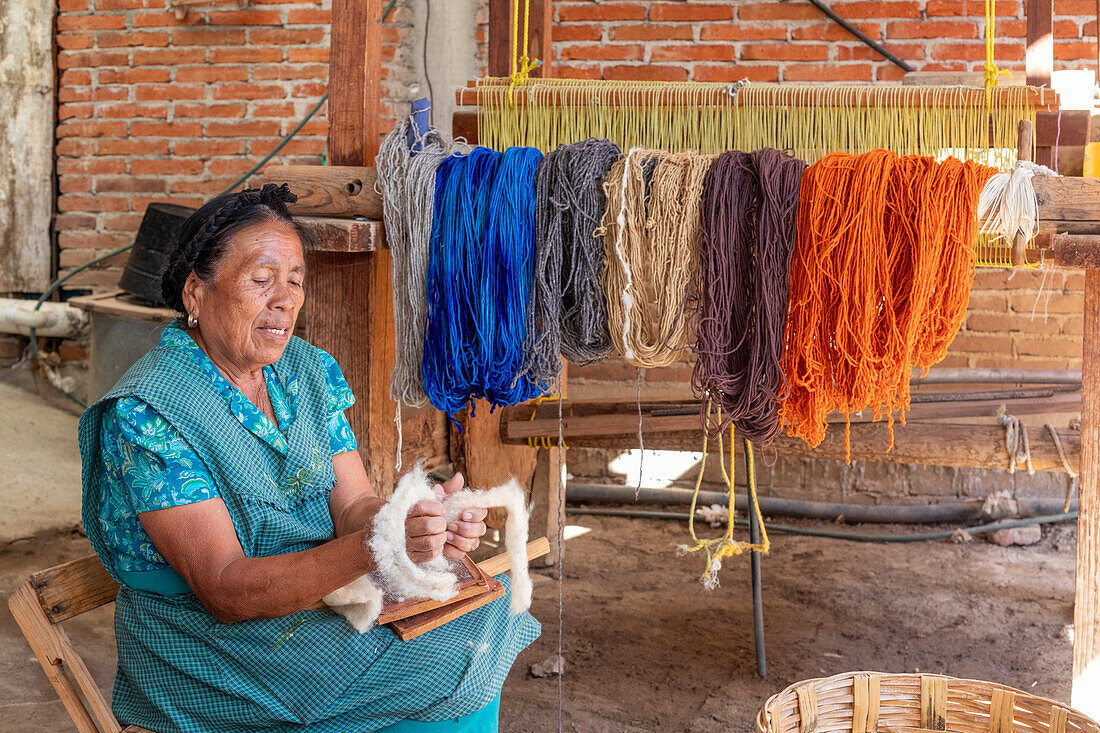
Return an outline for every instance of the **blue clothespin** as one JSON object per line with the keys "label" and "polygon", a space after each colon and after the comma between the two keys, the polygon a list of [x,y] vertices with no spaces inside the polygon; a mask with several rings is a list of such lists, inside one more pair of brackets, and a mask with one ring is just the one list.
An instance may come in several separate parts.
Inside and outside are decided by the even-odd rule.
{"label": "blue clothespin", "polygon": [[413,101],[411,107],[412,123],[407,134],[407,142],[413,155],[422,149],[422,138],[428,132],[430,125],[430,118],[431,104],[429,98],[421,98]]}

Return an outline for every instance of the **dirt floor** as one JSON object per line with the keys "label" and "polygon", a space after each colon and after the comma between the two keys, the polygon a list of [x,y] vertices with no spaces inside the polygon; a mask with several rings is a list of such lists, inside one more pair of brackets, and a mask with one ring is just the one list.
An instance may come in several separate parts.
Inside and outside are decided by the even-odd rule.
{"label": "dirt floor", "polygon": [[[772,554],[763,564],[769,678],[755,677],[748,564],[744,557],[727,563],[720,588],[708,593],[696,580],[702,560],[674,553],[687,528],[676,521],[571,516],[569,525],[589,530],[568,541],[564,593],[564,731],[751,731],[755,714],[769,695],[798,680],[853,670],[920,671],[991,680],[1068,701],[1075,542],[1072,526],[1046,527],[1042,544],[1026,548],[1001,548],[977,539],[972,543],[864,544],[775,535]],[[532,677],[530,667],[557,653],[557,581],[548,576],[537,584],[533,612],[543,623],[543,636],[520,657],[504,689],[501,730],[513,733],[557,731],[558,679]],[[0,615],[0,731],[72,729],[60,705],[8,614]],[[0,588],[12,589],[31,571],[88,553],[87,540],[75,533],[46,535],[0,547]],[[97,679],[109,688],[115,662],[110,607],[67,622],[67,629]],[[864,527],[853,531],[912,532],[920,527]]]}

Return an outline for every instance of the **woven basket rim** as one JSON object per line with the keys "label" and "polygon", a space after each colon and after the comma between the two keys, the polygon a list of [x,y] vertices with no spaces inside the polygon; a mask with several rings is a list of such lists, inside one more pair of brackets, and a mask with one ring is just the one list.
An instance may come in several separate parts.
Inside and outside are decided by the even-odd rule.
{"label": "woven basket rim", "polygon": [[1063,702],[1031,693],[999,683],[983,680],[953,677],[949,675],[916,672],[912,673],[891,673],[871,671],[852,671],[824,677],[810,678],[793,683],[779,692],[770,696],[759,711],[755,721],[758,730],[768,730],[768,712],[778,700],[786,696],[794,695],[798,689],[811,685],[816,687],[821,684],[850,680],[858,676],[874,676],[882,680],[914,680],[918,681],[922,678],[936,678],[945,679],[950,682],[971,684],[991,690],[1000,690],[1012,693],[1019,697],[1064,708],[1071,714],[1084,720],[1100,730],[1100,724],[1085,714]]}

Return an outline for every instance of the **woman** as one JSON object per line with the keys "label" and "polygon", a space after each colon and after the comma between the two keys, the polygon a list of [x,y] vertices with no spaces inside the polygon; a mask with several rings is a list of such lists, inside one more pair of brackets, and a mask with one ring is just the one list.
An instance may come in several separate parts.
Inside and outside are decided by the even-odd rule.
{"label": "woman", "polygon": [[[355,400],[333,358],[292,335],[304,297],[306,231],[293,220],[285,205],[296,200],[287,188],[268,184],[262,189],[224,195],[204,205],[184,224],[162,285],[167,303],[185,316],[165,329],[160,343],[139,360],[107,395],[84,414],[80,423],[85,528],[104,566],[120,582],[115,621],[119,660],[112,705],[119,720],[163,733],[203,731],[495,731],[500,688],[515,655],[539,635],[538,623],[527,614],[508,616],[508,601],[493,602],[413,641],[402,642],[386,627],[358,635],[346,620],[330,611],[304,610],[332,591],[375,568],[366,541],[381,501],[371,487],[344,412]],[[438,500],[418,503],[406,521],[407,552],[416,563],[473,550],[484,531],[485,510],[470,510],[448,527]],[[458,474],[436,491],[440,497],[463,486]]]}

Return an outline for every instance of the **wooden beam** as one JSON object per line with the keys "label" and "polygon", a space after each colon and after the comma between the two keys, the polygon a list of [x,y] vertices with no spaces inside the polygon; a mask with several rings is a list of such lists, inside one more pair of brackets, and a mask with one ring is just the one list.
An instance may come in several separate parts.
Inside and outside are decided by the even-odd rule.
{"label": "wooden beam", "polygon": [[470,145],[477,145],[478,141],[478,131],[477,112],[473,110],[464,110],[460,109],[455,111],[452,118],[452,137],[456,139],[460,138],[465,139]]}
{"label": "wooden beam", "polygon": [[[477,85],[455,90],[456,104],[465,107],[478,106],[479,100],[500,104],[509,103],[509,87],[505,82],[489,83],[481,80]],[[985,108],[985,90],[958,88],[941,102],[944,107],[957,108]],[[574,90],[553,86],[539,91],[539,100],[544,105],[557,103],[579,107],[587,106],[588,102]],[[600,98],[605,104],[629,106],[637,104],[635,92],[629,89],[612,88],[600,92]],[[1050,89],[1036,89],[1027,94],[1029,101],[1039,111],[1058,109],[1058,95]],[[710,106],[723,106],[729,98],[722,84],[713,84],[711,89],[694,97],[698,104]],[[918,86],[899,86],[899,107],[905,102],[912,106],[926,104],[930,101],[922,98],[922,88]],[[835,93],[827,87],[821,87],[812,93],[808,93],[803,107],[818,106],[826,100],[836,101]],[[869,93],[865,95],[856,95],[851,101],[852,106],[875,106],[881,102]],[[527,89],[515,89],[511,96],[516,106],[526,106],[528,98]],[[666,102],[671,105],[683,104],[682,96],[675,87],[669,86]],[[994,107],[998,105],[1000,96],[1009,93],[1007,89],[995,88],[992,94]],[[786,100],[775,103],[790,106]],[[651,95],[650,104],[655,103]]]}
{"label": "wooden beam", "polygon": [[1100,269],[1100,235],[1094,234],[1055,234],[1050,239],[1056,265],[1060,267],[1084,269]]}
{"label": "wooden beam", "polygon": [[292,214],[310,216],[382,219],[382,206],[381,195],[376,191],[377,171],[371,166],[270,165],[263,170],[264,183],[288,184],[292,192],[298,196],[298,202],[287,205]]}
{"label": "wooden beam", "polygon": [[[911,424],[920,421],[983,417],[995,417],[1004,411],[1016,415],[1063,413],[1078,413],[1081,408],[1081,393],[1073,391],[1016,399],[947,401],[914,403],[907,414],[907,421]],[[638,414],[621,410],[622,403],[604,403],[602,408],[597,408],[591,403],[586,406],[588,414],[564,414],[561,427],[567,444],[577,437],[596,437],[623,436],[628,445],[637,438]],[[557,414],[548,415],[543,409],[532,419],[522,416],[520,411],[512,412],[510,407],[504,411],[501,434],[505,443],[519,444],[534,438],[546,438],[556,443],[558,432]],[[697,409],[686,403],[680,414],[658,415],[642,413],[642,431],[647,434],[701,431],[701,420]],[[832,425],[876,423],[870,409],[846,416],[837,412],[829,416],[828,421]],[[933,397],[935,393],[923,393],[914,397]]]}
{"label": "wooden beam", "polygon": [[1094,221],[1100,225],[1100,178],[1036,176],[1032,179],[1037,198],[1040,223],[1050,220],[1083,221]]}
{"label": "wooden beam", "polygon": [[1100,717],[1100,471],[1100,330],[1100,269],[1089,269],[1085,277],[1083,379],[1083,401],[1081,435],[1081,478],[1079,486],[1079,505],[1073,637],[1073,678],[1071,704],[1080,711],[1094,718]]}
{"label": "wooden beam", "polygon": [[379,119],[381,112],[381,94],[382,0],[333,0],[332,10],[328,116],[329,125],[328,156],[330,164],[344,166],[365,166],[373,162],[379,143]]}
{"label": "wooden beam", "polygon": [[[537,450],[528,446],[525,440],[512,444],[504,444],[501,439],[501,418],[504,410],[491,410],[488,403],[482,400],[477,402],[472,415],[469,409],[463,411],[456,417],[461,429],[451,431],[450,453],[455,469],[463,473],[466,483],[475,488],[487,488],[501,484],[513,477],[524,487],[530,487],[536,468]],[[503,526],[504,512],[493,509],[490,513],[490,524],[497,527]],[[533,408],[527,407],[528,416]]]}
{"label": "wooden beam", "polygon": [[[1025,8],[1026,30],[1025,73],[1028,86],[1047,88],[1051,87],[1053,68],[1053,0],[1026,0]],[[1040,110],[1037,114],[1037,136],[1038,144],[1034,161],[1042,165],[1052,165],[1053,149],[1048,142],[1049,138],[1045,133],[1056,115],[1056,111]]]}
{"label": "wooden beam", "polygon": [[[925,423],[895,424],[895,446],[888,452],[888,427],[882,423],[859,423],[851,425],[851,460],[856,461],[883,462],[993,469],[1008,469],[1009,461],[1004,442],[1004,430],[1001,426],[949,423]],[[772,444],[779,455],[837,460],[845,460],[845,429],[838,425],[830,429],[820,446],[810,447],[800,439],[779,435]],[[697,416],[692,428],[677,431],[651,430],[647,421],[643,421],[643,437],[647,449],[688,451],[698,451],[703,443]],[[633,430],[629,432],[577,435],[564,432],[567,447],[618,449],[624,450],[638,447],[636,416]],[[1048,431],[1037,425],[1028,430],[1034,470],[1065,472],[1057,449]],[[1077,471],[1080,465],[1081,433],[1068,429],[1057,429],[1059,440],[1071,468]],[[556,442],[556,429],[548,439]]]}
{"label": "wooden beam", "polygon": [[565,501],[566,479],[565,451],[557,447],[537,451],[537,461],[532,482],[531,499],[531,509],[529,523],[529,535],[544,534],[549,540],[549,551],[540,564],[547,567],[556,565],[559,558],[561,531],[565,524]]}
{"label": "wooden beam", "polygon": [[377,220],[362,220],[321,217],[303,217],[296,217],[299,222],[313,233],[316,241],[313,250],[319,252],[362,253],[374,252],[385,248],[384,231],[382,222]]}

